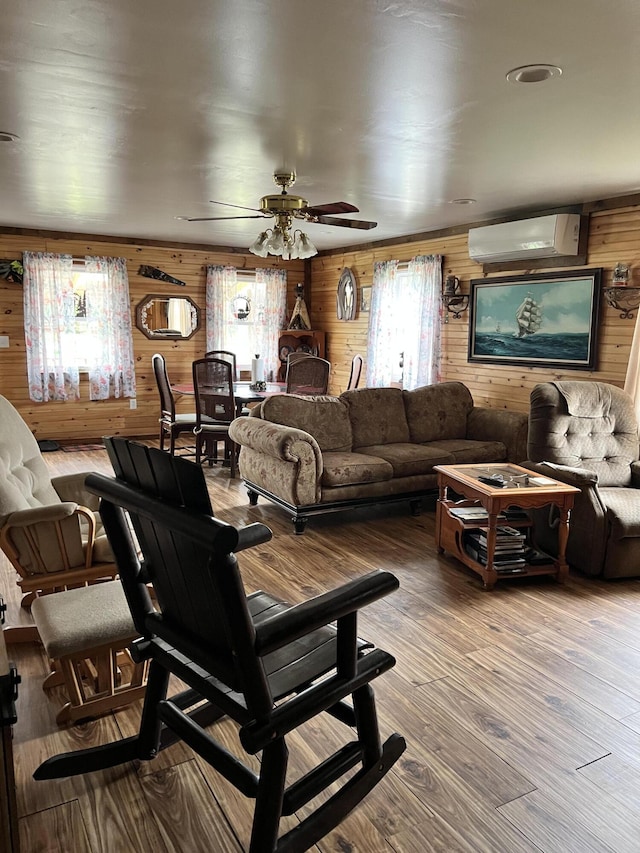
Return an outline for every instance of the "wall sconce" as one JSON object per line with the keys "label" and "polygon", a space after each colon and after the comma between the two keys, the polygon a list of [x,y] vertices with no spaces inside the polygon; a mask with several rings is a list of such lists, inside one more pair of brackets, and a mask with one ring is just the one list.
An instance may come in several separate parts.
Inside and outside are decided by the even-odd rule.
{"label": "wall sconce", "polygon": [[604,294],[608,304],[615,309],[620,311],[620,318],[627,319],[633,318],[633,311],[637,309],[640,305],[640,287],[629,286],[630,274],[630,270],[628,265],[618,261],[614,269],[612,277],[612,286],[603,288]]}
{"label": "wall sconce", "polygon": [[444,280],[442,292],[442,300],[445,311],[444,323],[448,323],[450,313],[457,319],[460,319],[462,313],[468,308],[469,302],[469,294],[460,294],[460,282],[457,276],[449,275]]}

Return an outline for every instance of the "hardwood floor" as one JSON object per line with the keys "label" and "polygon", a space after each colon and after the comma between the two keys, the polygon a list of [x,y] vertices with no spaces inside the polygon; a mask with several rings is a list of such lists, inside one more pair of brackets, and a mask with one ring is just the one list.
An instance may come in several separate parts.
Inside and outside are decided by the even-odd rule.
{"label": "hardwood floor", "polygon": [[[563,587],[546,578],[503,581],[490,592],[482,592],[480,579],[452,559],[435,554],[433,505],[414,518],[406,506],[355,511],[312,519],[303,536],[295,536],[286,514],[264,500],[250,508],[241,481],[230,481],[227,470],[212,469],[206,472],[216,514],[235,525],[260,520],[273,529],[273,541],[238,556],[248,592],[262,587],[293,601],[300,601],[379,567],[395,572],[401,589],[362,612],[359,633],[396,655],[397,667],[374,682],[383,737],[396,730],[408,740],[405,754],[365,802],[313,850],[327,853],[424,853],[428,851],[506,853],[589,853],[597,851],[637,852],[640,848],[640,581],[597,582],[573,574]],[[252,806],[185,746],[176,744],[153,761],[55,782],[34,782],[30,776],[41,760],[54,753],[127,736],[136,730],[139,706],[133,706],[80,726],[59,729],[54,717],[64,698],[59,688],[44,695],[41,686],[47,664],[38,646],[26,645],[9,648],[22,676],[14,741],[22,851],[90,851],[235,853],[246,849]],[[297,774],[313,756],[324,755],[335,741],[335,721],[322,718],[309,723],[290,740],[291,772]],[[111,471],[104,452],[44,454],[54,474],[79,470]],[[9,624],[21,619],[13,571],[2,556],[1,589],[9,604]],[[230,748],[239,750],[235,727],[226,722],[219,725]]]}

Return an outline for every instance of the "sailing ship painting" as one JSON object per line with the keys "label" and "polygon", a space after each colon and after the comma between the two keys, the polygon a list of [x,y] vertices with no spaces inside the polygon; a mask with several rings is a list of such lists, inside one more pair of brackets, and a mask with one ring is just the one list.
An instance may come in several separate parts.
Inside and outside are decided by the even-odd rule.
{"label": "sailing ship painting", "polygon": [[514,333],[516,337],[521,338],[537,333],[540,329],[542,324],[542,312],[540,304],[534,298],[530,291],[517,309],[515,317],[517,325],[517,332]]}
{"label": "sailing ship painting", "polygon": [[600,289],[600,270],[584,270],[578,272],[477,280],[471,281],[468,361],[538,366],[558,366],[567,369],[591,369],[595,365],[597,318]]}

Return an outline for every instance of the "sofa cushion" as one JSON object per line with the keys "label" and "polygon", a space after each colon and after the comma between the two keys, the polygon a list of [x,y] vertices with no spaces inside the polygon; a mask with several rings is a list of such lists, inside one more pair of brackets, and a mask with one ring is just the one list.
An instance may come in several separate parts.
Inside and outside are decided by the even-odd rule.
{"label": "sofa cushion", "polygon": [[430,442],[427,446],[434,450],[439,450],[443,453],[447,453],[452,458],[450,464],[483,463],[488,462],[499,462],[508,459],[505,445],[499,441],[486,441],[462,439],[449,439]]}
{"label": "sofa cushion", "polygon": [[394,477],[404,477],[432,473],[434,465],[442,464],[452,464],[454,460],[450,454],[440,448],[434,448],[429,445],[423,445],[407,443],[375,445],[358,449],[356,453],[363,453],[373,457],[379,457],[385,460],[391,465]]}
{"label": "sofa cushion", "polygon": [[410,441],[420,443],[443,439],[464,439],[467,434],[467,418],[473,407],[473,399],[468,389],[460,382],[445,382],[403,391],[404,401],[410,432]]}
{"label": "sofa cushion", "polygon": [[353,449],[360,449],[368,446],[407,442],[411,441],[401,388],[363,388],[344,392],[340,398],[348,407],[351,422]]}
{"label": "sofa cushion", "polygon": [[323,464],[322,485],[332,487],[386,481],[390,480],[393,476],[393,468],[388,462],[378,457],[361,453],[325,452],[323,456]]}
{"label": "sofa cushion", "polygon": [[276,394],[264,400],[260,405],[256,414],[265,420],[299,429],[313,435],[322,451],[350,451],[352,446],[352,433],[348,406],[340,399],[329,395],[301,396],[286,394]]}

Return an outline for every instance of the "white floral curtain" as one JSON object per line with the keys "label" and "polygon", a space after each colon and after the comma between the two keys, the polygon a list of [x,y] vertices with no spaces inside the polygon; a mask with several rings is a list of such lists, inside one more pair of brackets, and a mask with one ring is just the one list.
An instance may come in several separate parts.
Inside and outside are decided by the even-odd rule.
{"label": "white floral curtain", "polygon": [[90,400],[136,396],[135,367],[133,348],[131,311],[126,263],[124,258],[85,257],[85,272],[94,274],[87,277],[86,298],[87,333],[92,337],[94,344],[87,363],[89,370]]}
{"label": "white floral curtain", "polygon": [[367,387],[385,387],[401,378],[403,388],[410,389],[439,381],[441,298],[441,256],[419,256],[410,262],[406,271],[399,271],[397,260],[376,263],[374,267],[368,335],[367,364]]}
{"label": "white floral curtain", "polygon": [[233,320],[232,309],[232,301],[236,294],[237,278],[237,269],[230,266],[208,266],[206,282],[206,308],[205,312],[206,324],[206,351],[221,350],[229,349],[225,346],[225,327]]}
{"label": "white floral curtain", "polygon": [[24,320],[29,392],[30,399],[39,402],[54,400],[79,400],[79,368],[69,356],[68,338],[75,334],[75,309],[72,280],[73,259],[71,255],[25,252],[23,259],[24,274],[23,285]]}
{"label": "white floral curtain", "polygon": [[400,293],[396,276],[398,263],[396,260],[375,263],[372,285],[368,333],[366,380],[367,387],[385,387],[390,385],[397,373],[396,367],[400,357],[401,347],[397,347],[401,312]]}
{"label": "white floral curtain", "polygon": [[636,416],[640,425],[640,312],[637,313],[636,319],[625,379],[624,389],[634,400]]}
{"label": "white floral curtain", "polygon": [[[251,284],[243,283],[243,289],[249,294],[251,302],[251,319],[252,353],[260,354],[264,360],[266,375],[276,375],[279,366],[278,343],[279,332],[286,322],[286,300],[287,296],[286,271],[266,268],[255,270],[255,279]],[[232,332],[237,322],[233,314],[233,301],[237,294],[238,277],[236,268],[209,266],[207,270],[206,299],[206,350],[234,350]]]}
{"label": "white floral curtain", "polygon": [[257,317],[258,324],[256,330],[256,354],[260,354],[264,360],[266,376],[272,375],[276,377],[280,365],[278,347],[280,329],[286,328],[287,279],[285,270],[279,270],[266,268],[256,270],[256,277],[254,303],[262,314]]}
{"label": "white floral curtain", "polygon": [[440,376],[442,292],[442,259],[440,255],[418,256],[410,261],[404,299],[407,306],[415,306],[415,314],[408,307],[409,320],[404,337],[403,378],[403,388],[410,389],[440,382]]}

